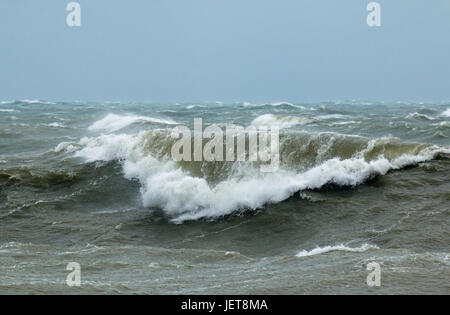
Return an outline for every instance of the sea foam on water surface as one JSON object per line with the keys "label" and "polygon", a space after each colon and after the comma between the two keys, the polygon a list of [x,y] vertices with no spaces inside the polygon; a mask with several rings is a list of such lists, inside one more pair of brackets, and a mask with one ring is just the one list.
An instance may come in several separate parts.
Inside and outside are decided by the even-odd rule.
{"label": "sea foam on water surface", "polygon": [[303,125],[308,124],[314,121],[313,119],[305,117],[285,116],[281,115],[267,114],[259,116],[252,121],[251,125],[258,128],[263,127],[269,127],[271,128],[275,126],[281,129],[288,128],[292,127],[296,125]]}

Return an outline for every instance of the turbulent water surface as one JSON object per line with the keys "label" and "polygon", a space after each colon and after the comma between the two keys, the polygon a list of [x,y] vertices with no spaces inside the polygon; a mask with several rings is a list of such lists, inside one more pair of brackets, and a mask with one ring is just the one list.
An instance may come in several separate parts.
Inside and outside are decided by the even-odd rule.
{"label": "turbulent water surface", "polygon": [[[431,104],[336,102],[309,104],[279,102],[267,104],[237,103],[187,103],[177,104],[49,102],[27,100],[0,102],[0,293],[106,293],[203,294],[408,293],[450,293],[449,231],[450,183],[450,103]],[[171,129],[180,124],[192,127],[195,118],[202,118],[204,125],[280,127],[280,168],[276,173],[262,173],[256,162],[173,162]],[[78,289],[66,286],[66,265],[76,261],[81,265],[82,285]],[[380,288],[368,288],[366,265],[371,262],[380,263],[382,280]]]}

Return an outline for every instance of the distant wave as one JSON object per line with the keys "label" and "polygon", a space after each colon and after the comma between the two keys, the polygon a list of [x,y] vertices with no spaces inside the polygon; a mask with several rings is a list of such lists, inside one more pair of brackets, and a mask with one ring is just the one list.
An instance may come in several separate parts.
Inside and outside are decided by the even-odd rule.
{"label": "distant wave", "polygon": [[450,128],[450,121],[443,121],[441,122],[432,124],[434,125],[432,126],[437,126],[439,130],[440,129],[445,129]]}
{"label": "distant wave", "polygon": [[264,103],[260,104],[256,104],[248,102],[245,102],[241,104],[245,107],[258,107],[271,106],[276,107],[281,106],[285,106],[297,108],[302,109],[307,109],[303,106],[301,106],[293,104],[288,102],[283,102],[282,100],[282,102]]}
{"label": "distant wave", "polygon": [[427,115],[418,113],[419,112],[413,112],[415,113],[411,113],[406,116],[406,118],[408,118],[423,119],[428,120],[434,120],[436,119],[432,117]]}
{"label": "distant wave", "polygon": [[63,124],[57,122],[53,122],[53,123],[44,124],[45,126],[55,128],[63,128],[67,127]]}
{"label": "distant wave", "polygon": [[450,108],[448,109],[442,113],[443,116],[450,117]]}
{"label": "distant wave", "polygon": [[339,114],[328,114],[330,115],[325,115],[319,116],[316,118],[324,120],[337,119],[345,119],[350,117],[345,115]]}
{"label": "distant wave", "polygon": [[54,149],[54,152],[58,153],[62,152],[66,152],[71,153],[79,149],[79,146],[73,143],[69,142],[61,142],[63,143],[59,143]]}
{"label": "distant wave", "polygon": [[202,105],[189,105],[185,107],[187,108],[185,109],[203,108],[207,106]]}
{"label": "distant wave", "polygon": [[5,101],[1,101],[0,104],[4,105],[9,104],[7,105],[17,104],[21,104],[19,103],[26,104],[40,104],[53,105],[57,104],[57,103],[46,101],[41,100],[37,99],[23,99],[23,100]]}
{"label": "distant wave", "polygon": [[327,125],[332,126],[342,126],[356,124],[361,124],[361,122],[356,121],[352,120],[350,121],[334,122],[333,122]]}
{"label": "distant wave", "polygon": [[315,249],[308,251],[304,250],[295,255],[297,256],[295,257],[308,257],[312,256],[326,253],[336,251],[355,252],[359,252],[357,253],[368,251],[368,250],[379,249],[379,247],[372,245],[368,244],[364,244],[360,247],[354,248],[348,247],[342,244],[341,245],[331,246],[320,247],[316,247]]}
{"label": "distant wave", "polygon": [[296,125],[301,125],[310,123],[314,121],[312,118],[304,117],[285,116],[281,115],[266,114],[258,117],[252,121],[251,125],[258,127],[277,127],[281,129],[284,128],[289,128]]}
{"label": "distant wave", "polygon": [[156,118],[152,117],[129,115],[124,115],[108,114],[106,117],[98,121],[97,121],[88,128],[91,131],[99,131],[103,130],[105,131],[114,132],[124,128],[135,123],[142,122],[146,122],[162,124],[178,124],[174,121],[169,119]]}
{"label": "distant wave", "polygon": [[12,109],[0,109],[0,112],[10,112],[8,113],[16,112],[20,112],[18,110]]}
{"label": "distant wave", "polygon": [[53,105],[57,103],[46,101],[35,99],[30,100],[26,99],[25,100],[21,100],[18,102],[29,104],[44,104]]}
{"label": "distant wave", "polygon": [[20,100],[20,102],[31,104],[42,103],[42,101],[36,99],[32,100],[28,100],[26,99],[24,100]]}

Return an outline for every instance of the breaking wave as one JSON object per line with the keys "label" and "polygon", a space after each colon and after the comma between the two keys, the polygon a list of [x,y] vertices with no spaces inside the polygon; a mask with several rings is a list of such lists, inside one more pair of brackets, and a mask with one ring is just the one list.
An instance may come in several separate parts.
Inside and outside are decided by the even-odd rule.
{"label": "breaking wave", "polygon": [[315,121],[311,118],[305,117],[301,117],[287,116],[270,114],[266,114],[260,116],[253,120],[251,124],[256,127],[277,127],[281,129],[285,128],[289,128],[298,125],[304,125]]}
{"label": "breaking wave", "polygon": [[106,117],[96,122],[89,127],[89,131],[103,131],[114,132],[122,129],[130,125],[141,122],[145,122],[161,124],[172,125],[177,124],[174,120],[142,116],[128,115],[123,116],[112,114],[108,114]]}
{"label": "breaking wave", "polygon": [[51,122],[53,123],[43,124],[43,125],[48,127],[55,128],[65,128],[66,126],[64,124],[56,122]]}
{"label": "breaking wave", "polygon": [[201,105],[189,105],[184,108],[188,109],[203,108],[207,106]]}
{"label": "breaking wave", "polygon": [[266,103],[260,104],[256,104],[248,102],[244,102],[242,105],[245,107],[267,107],[265,106],[274,107],[278,107],[282,106],[295,108],[302,109],[307,109],[303,106],[297,105],[287,102],[282,101],[280,102]]}
{"label": "breaking wave", "polygon": [[[181,223],[187,220],[213,219],[234,213],[259,209],[268,204],[284,201],[300,191],[311,189],[319,189],[329,184],[340,186],[355,186],[363,183],[373,177],[436,158],[439,154],[450,154],[450,148],[427,144],[406,143],[394,138],[382,138],[372,140],[357,136],[351,136],[334,133],[312,133],[288,130],[280,134],[280,169],[273,173],[261,173],[257,162],[174,162],[171,157],[171,147],[176,140],[171,138],[171,131],[167,129],[158,129],[132,134],[105,134],[100,136],[83,138],[77,143],[64,142],[58,145],[54,151],[70,153],[86,162],[107,161],[117,161],[121,163],[124,176],[128,179],[136,179],[140,182],[142,200],[145,207],[161,209],[176,223]],[[132,116],[118,119],[116,115],[110,115],[91,126],[90,129],[117,130],[143,117]],[[258,120],[272,120],[277,118],[273,116],[263,115]]]}
{"label": "breaking wave", "polygon": [[406,116],[406,118],[411,118],[427,120],[431,121],[436,119],[427,115],[416,112],[413,113],[411,113]]}
{"label": "breaking wave", "polygon": [[450,108],[448,109],[442,113],[443,116],[450,117]]}

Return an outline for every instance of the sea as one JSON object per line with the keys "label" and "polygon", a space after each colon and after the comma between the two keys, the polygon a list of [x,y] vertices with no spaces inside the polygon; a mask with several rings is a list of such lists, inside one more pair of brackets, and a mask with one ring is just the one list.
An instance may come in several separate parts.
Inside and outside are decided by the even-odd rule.
{"label": "sea", "polygon": [[[223,102],[217,101],[168,103],[148,102],[65,102],[38,100],[0,101],[0,294],[265,294],[450,294],[450,102],[430,103],[342,101],[315,102]],[[274,172],[261,172],[259,161],[177,161],[173,159],[173,129],[184,125],[192,130],[195,118],[201,118],[204,126],[217,126],[225,131],[235,126],[279,129],[279,166]],[[80,276],[79,283],[74,282],[74,270]],[[70,269],[74,262],[80,268]]]}

